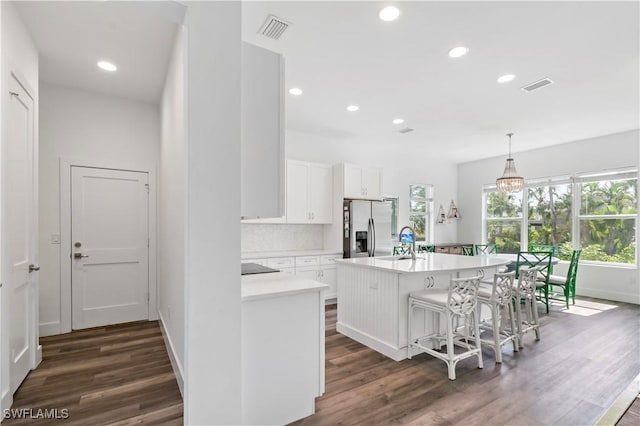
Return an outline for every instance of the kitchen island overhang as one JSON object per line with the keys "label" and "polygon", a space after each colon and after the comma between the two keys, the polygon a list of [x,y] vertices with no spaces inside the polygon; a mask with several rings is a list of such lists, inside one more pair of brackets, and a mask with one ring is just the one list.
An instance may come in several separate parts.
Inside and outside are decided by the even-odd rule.
{"label": "kitchen island overhang", "polygon": [[[412,292],[432,288],[448,288],[450,279],[460,276],[471,276],[480,275],[490,278],[501,267],[509,264],[511,260],[493,256],[465,256],[435,253],[426,253],[418,256],[415,261],[411,259],[401,259],[397,257],[361,258],[337,260],[338,306],[337,331],[397,361],[407,358],[408,295]],[[415,332],[425,334],[433,328],[433,318],[423,313],[416,313],[412,320],[412,327]]]}

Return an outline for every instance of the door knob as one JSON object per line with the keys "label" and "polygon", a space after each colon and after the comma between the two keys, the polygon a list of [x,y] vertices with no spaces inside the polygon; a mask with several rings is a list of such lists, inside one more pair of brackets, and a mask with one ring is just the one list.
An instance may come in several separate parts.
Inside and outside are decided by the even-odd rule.
{"label": "door knob", "polygon": [[77,259],[89,257],[88,255],[84,255],[81,253],[74,253],[73,256],[76,260]]}
{"label": "door knob", "polygon": [[35,265],[31,264],[30,264],[28,268],[29,268],[29,273],[36,271],[39,271],[40,269],[40,267],[36,267]]}

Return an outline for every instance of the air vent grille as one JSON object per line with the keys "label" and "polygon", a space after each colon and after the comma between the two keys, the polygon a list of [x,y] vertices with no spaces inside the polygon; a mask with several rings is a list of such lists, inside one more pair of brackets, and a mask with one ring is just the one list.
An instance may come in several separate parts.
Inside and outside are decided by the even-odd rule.
{"label": "air vent grille", "polygon": [[415,129],[407,127],[404,128],[397,131],[400,133],[403,134],[409,133],[414,131]]}
{"label": "air vent grille", "polygon": [[520,88],[524,91],[527,92],[531,92],[538,89],[549,85],[553,83],[552,79],[546,78],[545,78],[540,80],[522,87]]}
{"label": "air vent grille", "polygon": [[274,15],[269,15],[266,19],[264,23],[259,30],[258,33],[263,35],[266,37],[278,40],[291,24],[288,22]]}

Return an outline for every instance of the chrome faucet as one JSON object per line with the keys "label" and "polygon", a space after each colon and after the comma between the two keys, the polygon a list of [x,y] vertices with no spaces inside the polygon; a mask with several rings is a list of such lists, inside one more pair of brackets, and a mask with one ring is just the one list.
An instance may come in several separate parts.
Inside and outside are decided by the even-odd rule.
{"label": "chrome faucet", "polygon": [[[412,237],[412,242],[410,246],[410,250],[409,254],[411,255],[411,259],[415,261],[416,260],[415,241],[415,233],[414,229],[409,226],[405,226],[400,230],[399,235],[399,242],[402,242],[402,235],[404,230],[407,229],[411,231]],[[403,255],[399,258],[401,259],[405,259],[409,257],[408,256]]]}

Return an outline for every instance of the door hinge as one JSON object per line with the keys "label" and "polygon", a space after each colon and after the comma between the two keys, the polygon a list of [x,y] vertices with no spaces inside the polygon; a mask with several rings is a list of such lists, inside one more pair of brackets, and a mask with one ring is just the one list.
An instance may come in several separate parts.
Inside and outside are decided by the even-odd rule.
{"label": "door hinge", "polygon": [[150,245],[150,238],[147,238],[147,246],[149,249]]}
{"label": "door hinge", "polygon": [[148,194],[149,194],[150,190],[150,186],[149,184],[145,184],[145,188]]}
{"label": "door hinge", "polygon": [[147,302],[151,301],[150,300],[150,294],[151,293],[147,292]]}

